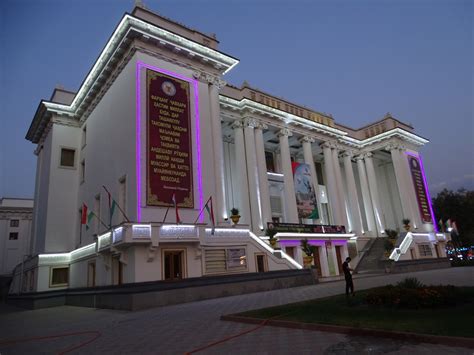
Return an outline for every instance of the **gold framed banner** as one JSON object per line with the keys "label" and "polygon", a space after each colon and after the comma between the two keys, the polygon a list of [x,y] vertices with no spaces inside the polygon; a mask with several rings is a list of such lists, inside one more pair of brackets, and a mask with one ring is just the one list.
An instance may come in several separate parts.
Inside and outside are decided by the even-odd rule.
{"label": "gold framed banner", "polygon": [[146,74],[147,102],[147,146],[146,150],[147,154],[146,170],[147,174],[147,184],[146,203],[150,206],[173,206],[172,196],[175,195],[177,205],[182,208],[194,208],[193,188],[192,149],[190,117],[190,84],[186,81],[152,70],[147,69]]}

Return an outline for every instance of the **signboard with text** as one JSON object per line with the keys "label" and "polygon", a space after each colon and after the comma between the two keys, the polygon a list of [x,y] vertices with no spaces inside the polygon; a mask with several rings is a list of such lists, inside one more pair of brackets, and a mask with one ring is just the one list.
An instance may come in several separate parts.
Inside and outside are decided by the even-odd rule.
{"label": "signboard with text", "polygon": [[268,229],[272,229],[278,232],[285,233],[321,233],[342,234],[346,234],[345,226],[341,225],[337,225],[305,224],[281,223],[274,222],[270,222],[266,225]]}
{"label": "signboard with text", "polygon": [[427,196],[425,183],[423,178],[421,165],[418,158],[409,154],[407,157],[411,173],[416,195],[419,210],[423,223],[433,223],[429,205]]}
{"label": "signboard with text", "polygon": [[176,197],[176,202],[179,207],[194,208],[192,168],[192,149],[190,115],[190,86],[188,82],[148,69],[146,74],[147,92],[147,161],[146,165],[147,175],[147,189],[146,200],[148,206],[171,206],[173,193]]}

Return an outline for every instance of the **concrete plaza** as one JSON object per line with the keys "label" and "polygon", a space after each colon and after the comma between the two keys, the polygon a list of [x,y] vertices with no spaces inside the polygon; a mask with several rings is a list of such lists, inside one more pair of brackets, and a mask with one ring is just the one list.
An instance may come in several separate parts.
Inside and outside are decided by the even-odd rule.
{"label": "concrete plaza", "polygon": [[[255,325],[221,321],[220,315],[340,294],[344,292],[344,281],[336,281],[316,285],[222,298],[132,312],[64,306],[55,308],[34,310],[22,310],[2,305],[0,311],[0,354],[56,354],[92,339],[95,335],[83,334],[52,338],[37,339],[6,344],[1,344],[6,341],[36,337],[50,337],[60,334],[93,331],[100,333],[100,337],[88,344],[70,352],[88,354],[184,354],[254,328]],[[203,354],[340,354],[473,354],[473,349],[369,337],[358,337],[332,333],[281,328],[267,326],[199,351]],[[474,268],[465,267],[426,271],[407,274],[394,274],[358,277],[355,281],[355,288],[360,290],[397,282],[408,276],[416,277],[425,284],[445,284],[474,286]]]}

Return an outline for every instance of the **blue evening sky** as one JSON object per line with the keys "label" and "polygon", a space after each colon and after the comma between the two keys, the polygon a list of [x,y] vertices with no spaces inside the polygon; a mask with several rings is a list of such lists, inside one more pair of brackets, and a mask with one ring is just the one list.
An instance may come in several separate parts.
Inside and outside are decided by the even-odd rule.
{"label": "blue evening sky", "polygon": [[[333,115],[336,121],[352,127],[360,127],[383,117],[389,111],[397,118],[414,126],[417,133],[432,140],[422,151],[432,196],[443,188],[474,187],[473,68],[473,3],[468,0],[371,0],[293,1],[247,0],[234,1],[194,0],[144,0],[145,5],[152,10],[203,32],[217,34],[221,50],[240,59],[241,63],[223,79],[238,86],[246,79],[254,87]],[[35,146],[24,138],[40,99],[49,99],[53,89],[57,84],[73,91],[77,89],[124,13],[131,12],[134,2],[130,0],[61,1],[45,0],[1,0],[0,9],[0,196],[33,197],[36,161],[33,151]]]}

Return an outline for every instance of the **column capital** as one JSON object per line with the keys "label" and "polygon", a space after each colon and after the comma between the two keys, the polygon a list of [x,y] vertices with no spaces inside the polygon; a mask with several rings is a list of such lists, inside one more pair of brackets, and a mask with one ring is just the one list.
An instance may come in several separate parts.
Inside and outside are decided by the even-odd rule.
{"label": "column capital", "polygon": [[349,157],[349,159],[352,159],[354,157],[355,153],[353,150],[347,150],[343,151],[340,155],[344,158],[345,157]]}
{"label": "column capital", "polygon": [[364,154],[364,158],[372,158],[373,157],[373,153],[371,152],[367,152],[365,153]]}
{"label": "column capital", "polygon": [[208,73],[197,70],[192,73],[193,77],[198,80],[202,82],[204,82],[214,86],[219,90],[228,84],[223,80],[218,77]]}
{"label": "column capital", "polygon": [[299,141],[302,143],[307,143],[311,144],[315,142],[315,139],[311,137],[307,136],[302,137]]}
{"label": "column capital", "polygon": [[221,89],[227,85],[227,82],[223,80],[222,80],[219,78],[215,78],[214,82],[211,83],[219,90]]}
{"label": "column capital", "polygon": [[234,129],[240,129],[244,127],[243,122],[241,121],[235,120],[237,121],[235,121],[231,124],[231,128]]}
{"label": "column capital", "polygon": [[361,155],[354,156],[354,160],[359,161],[363,161],[364,157],[364,156],[363,154],[359,154]]}
{"label": "column capital", "polygon": [[257,126],[256,124],[255,129],[266,130],[268,129],[268,125],[260,121],[257,121]]}
{"label": "column capital", "polygon": [[278,131],[277,135],[278,137],[285,136],[291,137],[293,135],[291,131],[287,128],[282,128],[282,129]]}
{"label": "column capital", "polygon": [[388,151],[397,150],[401,151],[406,149],[405,146],[399,143],[396,143],[392,142],[388,144],[384,147],[384,150]]}
{"label": "column capital", "polygon": [[322,143],[319,145],[323,148],[327,148],[331,149],[332,148],[336,148],[336,143],[332,141],[327,141]]}
{"label": "column capital", "polygon": [[248,117],[243,120],[243,124],[244,128],[256,128],[258,125],[258,120],[254,118],[253,118]]}

